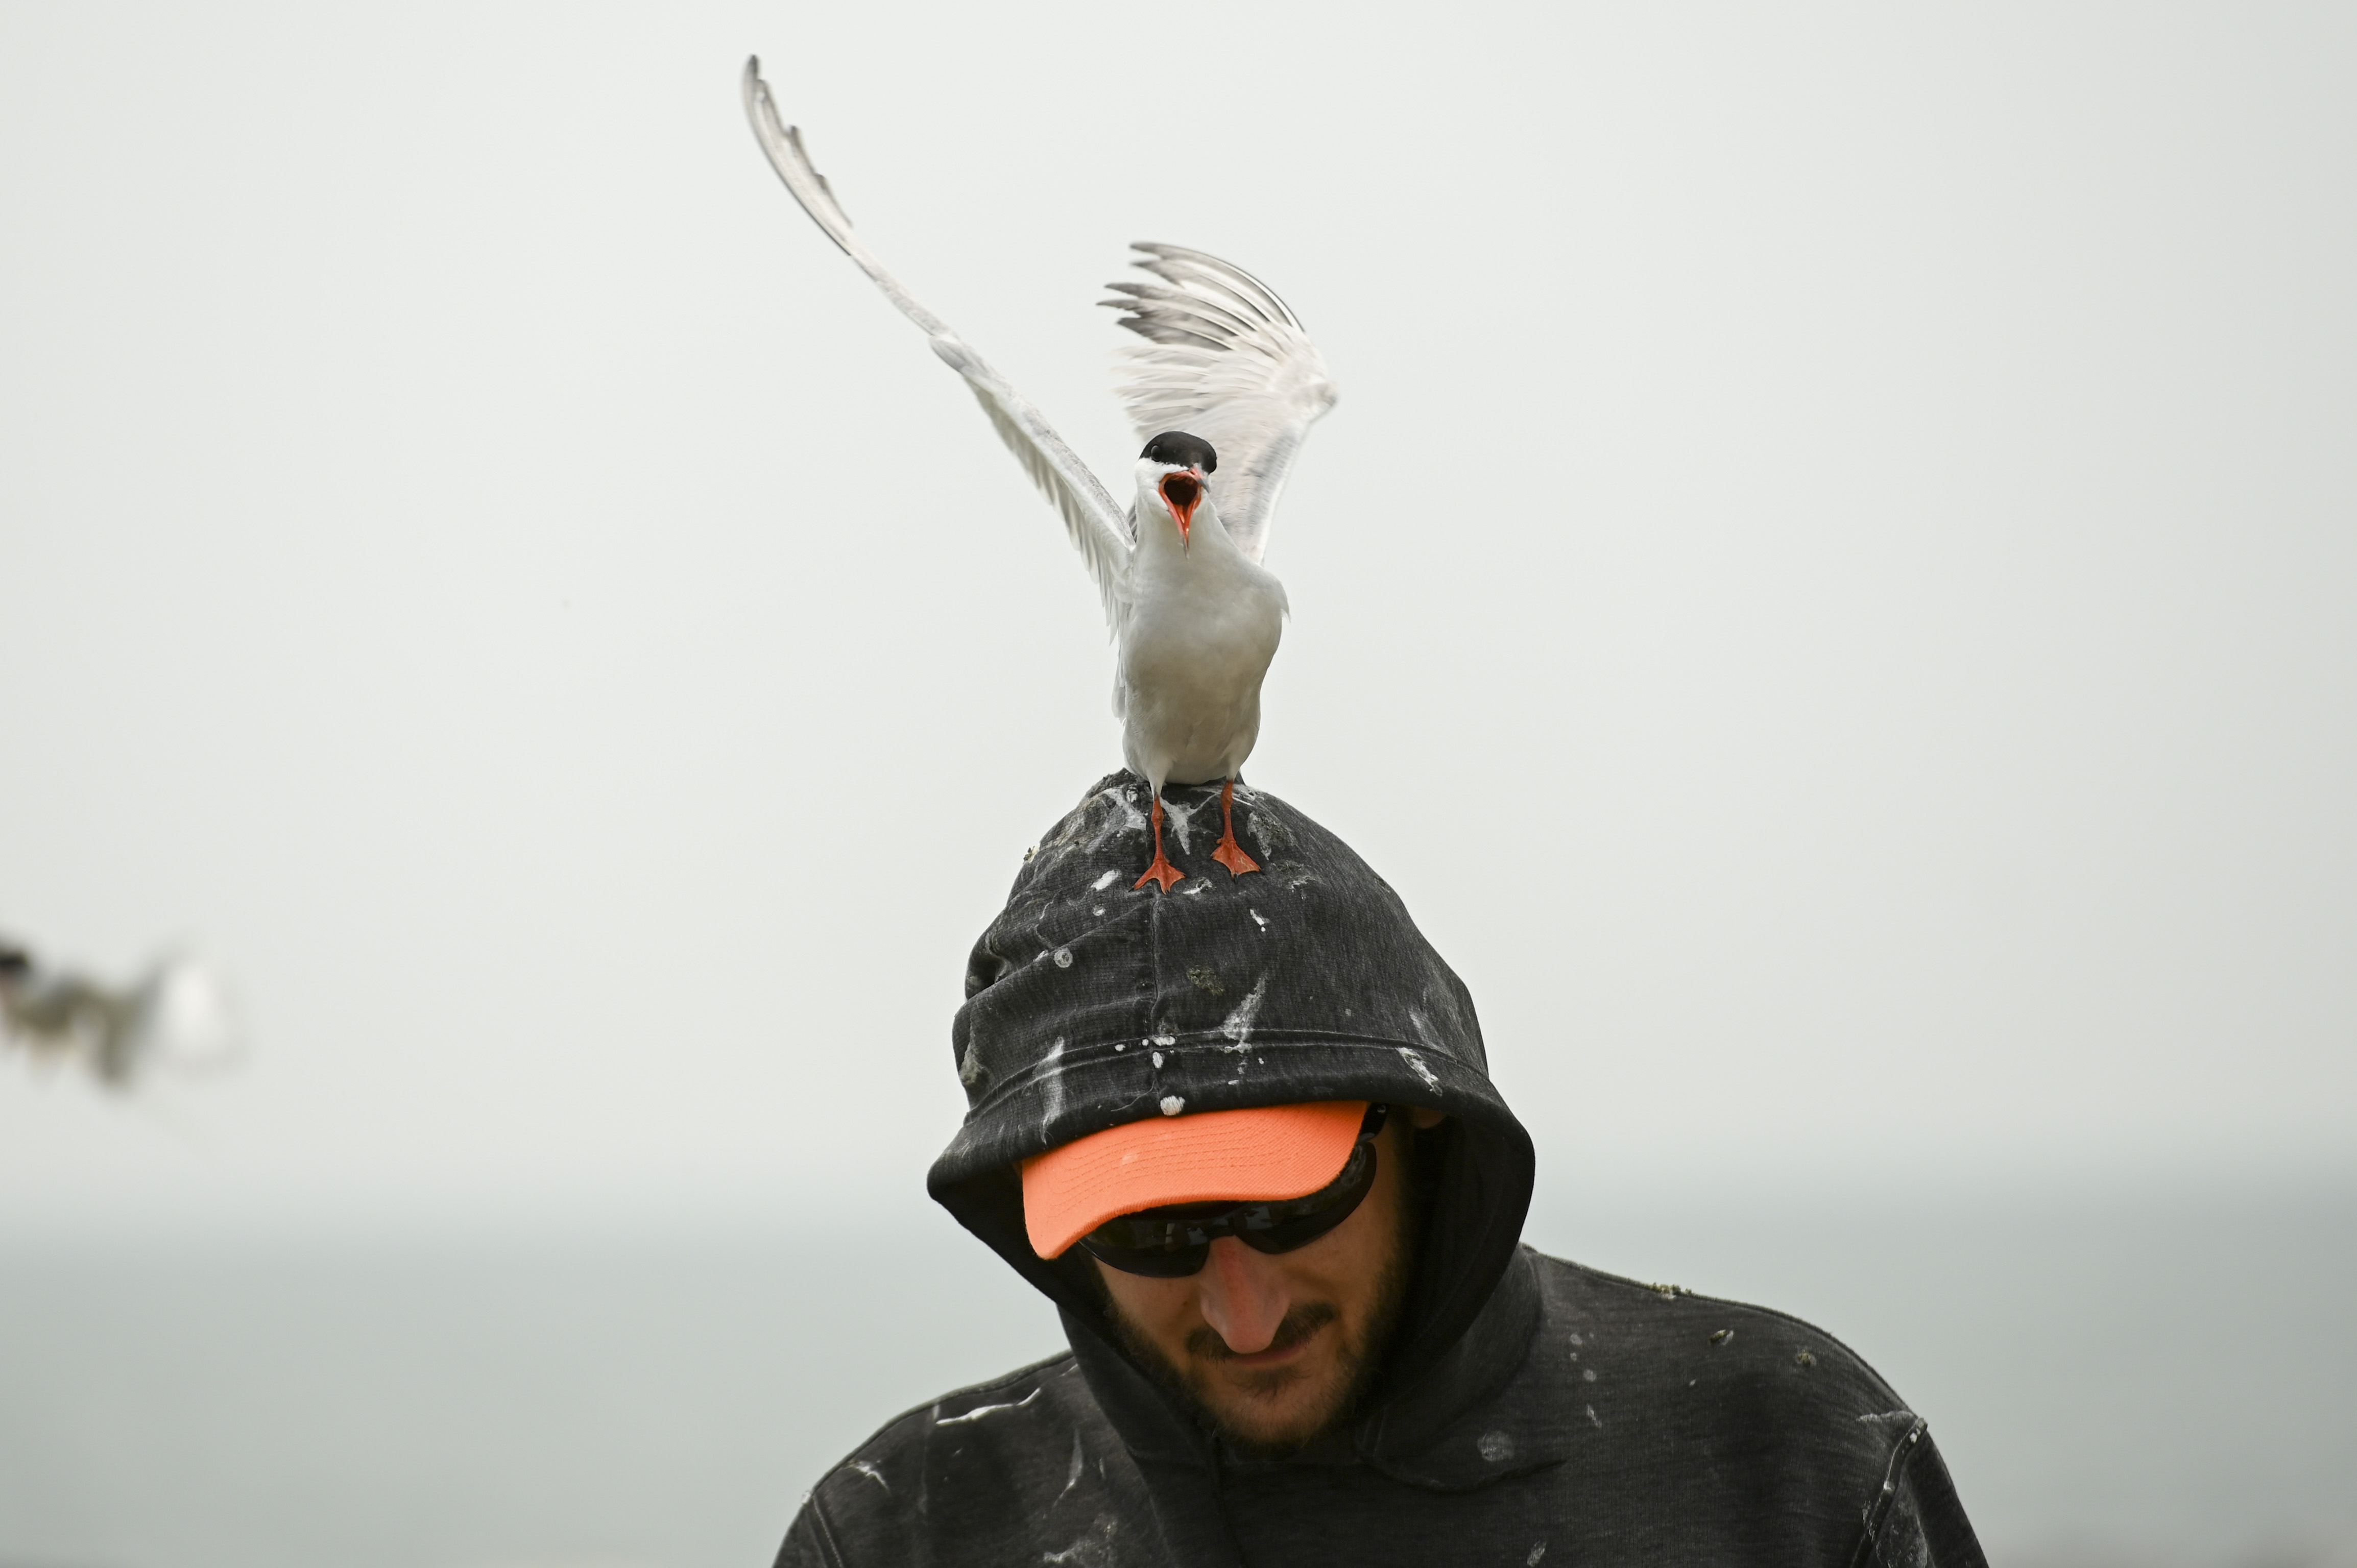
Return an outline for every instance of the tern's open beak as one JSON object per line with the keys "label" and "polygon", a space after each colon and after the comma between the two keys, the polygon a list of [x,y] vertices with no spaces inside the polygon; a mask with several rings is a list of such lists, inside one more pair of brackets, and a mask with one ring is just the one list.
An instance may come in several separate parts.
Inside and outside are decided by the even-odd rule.
{"label": "tern's open beak", "polygon": [[1200,501],[1203,491],[1201,472],[1191,468],[1188,471],[1168,475],[1161,482],[1161,493],[1181,532],[1183,549],[1189,541],[1192,516]]}

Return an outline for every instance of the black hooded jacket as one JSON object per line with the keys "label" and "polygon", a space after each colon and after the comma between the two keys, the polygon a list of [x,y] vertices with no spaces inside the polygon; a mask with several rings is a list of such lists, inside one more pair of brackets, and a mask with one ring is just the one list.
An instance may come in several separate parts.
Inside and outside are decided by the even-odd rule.
{"label": "black hooded jacket", "polygon": [[[787,1533],[780,1568],[883,1564],[1161,1564],[1229,1568],[1322,1563],[1958,1565],[1985,1563],[1925,1426],[1860,1359],[1822,1332],[1781,1315],[1616,1278],[1534,1253],[1518,1241],[1534,1176],[1531,1139],[1491,1086],[1472,1000],[1386,886],[1340,841],[1275,797],[1237,790],[1237,834],[1265,870],[1235,879],[1210,860],[1220,818],[1216,790],[1168,790],[1168,852],[1189,876],[1169,895],[1129,886],[1147,857],[1145,785],[1127,774],[1108,777],[1028,855],[1006,909],[976,945],[952,1039],[971,1111],[929,1177],[934,1197],[1060,1306],[1070,1351],[893,1421],[821,1480]],[[1243,1459],[1172,1405],[1117,1345],[1081,1251],[1046,1262],[1028,1244],[1017,1161],[1146,1115],[1344,1099],[1435,1108],[1449,1119],[1416,1138],[1427,1212],[1407,1303],[1372,1398],[1355,1423],[1281,1461]]]}

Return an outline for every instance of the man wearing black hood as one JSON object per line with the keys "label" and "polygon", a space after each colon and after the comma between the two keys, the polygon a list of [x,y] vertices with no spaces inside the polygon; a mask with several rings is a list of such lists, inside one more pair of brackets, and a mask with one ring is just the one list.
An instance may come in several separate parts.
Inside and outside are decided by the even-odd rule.
{"label": "man wearing black hood", "polygon": [[780,1566],[888,1564],[1253,1565],[1400,1563],[1984,1566],[1985,1561],[1923,1422],[1838,1341],[1786,1316],[1626,1281],[1541,1255],[1519,1244],[1534,1175],[1531,1139],[1493,1089],[1470,997],[1383,882],[1341,842],[1275,797],[1237,789],[1235,822],[1265,871],[1233,878],[1194,853],[1192,817],[1218,803],[1216,791],[1170,789],[1164,801],[1185,883],[1168,895],[1129,886],[1147,844],[1144,784],[1123,774],[1103,780],[1028,857],[1006,908],[975,946],[952,1042],[970,1113],[930,1174],[931,1195],[1060,1307],[1069,1351],[906,1413],[823,1477],[787,1533]]}

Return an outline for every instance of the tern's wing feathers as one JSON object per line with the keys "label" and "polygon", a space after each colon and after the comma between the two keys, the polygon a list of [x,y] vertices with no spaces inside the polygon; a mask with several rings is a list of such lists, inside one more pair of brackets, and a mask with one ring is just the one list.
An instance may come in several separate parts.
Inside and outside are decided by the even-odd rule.
{"label": "tern's wing feathers", "polygon": [[905,315],[928,334],[934,352],[964,377],[1001,436],[1036,484],[1056,505],[1099,590],[1109,625],[1118,626],[1129,602],[1131,546],[1123,511],[1099,480],[1037,412],[941,320],[916,301],[860,242],[825,180],[802,148],[798,128],[782,124],[755,59],[748,59],[742,81],[748,117],[770,163],[804,209]]}
{"label": "tern's wing feathers", "polygon": [[1125,297],[1101,302],[1125,313],[1120,324],[1146,340],[1123,350],[1121,397],[1141,441],[1166,430],[1184,429],[1211,443],[1219,457],[1211,489],[1222,521],[1250,560],[1261,561],[1278,494],[1311,424],[1333,405],[1337,394],[1321,357],[1297,318],[1270,289],[1242,269],[1200,252],[1165,244],[1140,242],[1132,247],[1145,256],[1133,263],[1160,283],[1114,283],[1106,286]]}

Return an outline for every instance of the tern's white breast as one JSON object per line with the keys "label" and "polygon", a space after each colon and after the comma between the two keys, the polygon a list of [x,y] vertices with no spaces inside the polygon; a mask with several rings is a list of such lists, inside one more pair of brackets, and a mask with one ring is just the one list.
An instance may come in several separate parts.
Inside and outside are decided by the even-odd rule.
{"label": "tern's white breast", "polygon": [[1135,596],[1120,649],[1120,676],[1125,687],[1125,755],[1129,767],[1156,782],[1200,783],[1230,777],[1243,766],[1257,736],[1261,684],[1279,641],[1286,600],[1278,580],[1240,553],[1209,509],[1196,522],[1191,547],[1183,551],[1168,521],[1143,518],[1134,570]]}

